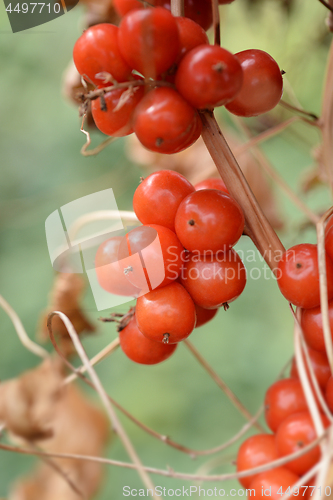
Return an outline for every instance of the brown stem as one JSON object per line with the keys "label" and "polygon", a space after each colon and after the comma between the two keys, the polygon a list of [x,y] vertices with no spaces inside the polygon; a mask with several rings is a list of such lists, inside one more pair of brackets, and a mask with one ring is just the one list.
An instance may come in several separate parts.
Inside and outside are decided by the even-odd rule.
{"label": "brown stem", "polygon": [[202,137],[213,160],[229,192],[240,205],[242,207],[245,217],[245,232],[252,240],[272,271],[276,273],[277,264],[285,250],[283,245],[272,227],[263,213],[242,172],[238,163],[230,149],[215,119],[213,112],[209,111],[204,111],[201,115],[203,126]]}
{"label": "brown stem", "polygon": [[333,8],[329,3],[324,0],[319,0],[319,2],[323,5],[329,10],[333,13]]}
{"label": "brown stem", "polygon": [[212,14],[213,20],[214,40],[214,44],[220,46],[220,20],[219,7],[218,0],[212,0]]}
{"label": "brown stem", "polygon": [[[318,116],[313,113],[307,111],[293,105],[281,99],[279,103],[281,106],[291,111],[294,111],[300,114],[307,116],[316,122],[318,120]],[[316,123],[311,122],[312,125]]]}
{"label": "brown stem", "polygon": [[333,114],[333,41],[331,45],[327,63],[325,85],[323,94],[321,118],[320,117],[319,123],[322,134],[322,159],[330,187],[333,193]]}

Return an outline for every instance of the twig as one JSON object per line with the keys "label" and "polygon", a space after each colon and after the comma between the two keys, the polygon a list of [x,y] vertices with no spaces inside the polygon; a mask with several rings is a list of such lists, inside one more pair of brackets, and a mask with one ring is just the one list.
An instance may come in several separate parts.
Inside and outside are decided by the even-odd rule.
{"label": "twig", "polygon": [[[109,418],[121,440],[138,473],[146,487],[155,491],[155,487],[143,466],[133,446],[120,422],[114,409],[95,370],[91,365],[89,359],[77,334],[71,322],[66,315],[58,311],[54,311],[48,315],[47,325],[52,343],[54,347],[63,360],[67,360],[61,352],[56,344],[52,330],[52,318],[58,315],[65,325],[72,340],[76,350],[82,361],[101,399]],[[153,497],[157,500],[158,497],[153,492]]]}
{"label": "twig", "polygon": [[212,16],[213,20],[214,40],[214,45],[216,45],[220,46],[221,41],[220,32],[220,20],[219,5],[218,0],[212,0]]}
{"label": "twig", "polygon": [[321,117],[319,121],[319,124],[321,128],[322,136],[322,161],[324,166],[331,191],[333,194],[333,40],[331,44],[327,62],[325,83],[322,101]]}
{"label": "twig", "polygon": [[237,397],[231,390],[227,385],[217,374],[194,346],[192,343],[185,339],[184,342],[187,347],[201,365],[207,372],[212,378],[215,382],[223,391],[233,404],[242,414],[248,420],[252,422],[253,420],[253,425],[261,432],[265,432],[264,428],[254,418],[252,414],[248,411]]}
{"label": "twig", "polygon": [[[328,433],[328,428],[324,434],[300,450],[287,456],[277,459],[269,463],[239,472],[225,474],[211,475],[206,475],[183,473],[170,470],[161,469],[145,466],[142,468],[148,473],[155,474],[160,476],[173,478],[190,481],[223,481],[241,478],[267,471],[273,468],[282,466],[300,457],[314,448],[325,438]],[[58,453],[39,452],[17,447],[6,445],[0,443],[0,449],[27,455],[46,456],[57,458],[66,458],[86,461],[106,464],[133,470],[137,470],[138,466],[134,464],[106,458],[86,455]],[[320,463],[313,467],[312,472],[318,470]]]}
{"label": "twig", "polygon": [[[45,456],[41,456],[40,458],[52,469],[61,476],[68,485],[77,495],[85,500],[87,500],[85,495],[76,485],[71,479],[68,475],[51,457]],[[43,450],[38,447],[32,444],[30,444],[31,448],[38,452]]]}
{"label": "twig", "polygon": [[90,133],[84,129],[84,123],[86,118],[86,114],[84,114],[83,117],[81,127],[80,129],[82,133],[84,133],[86,137],[86,142],[83,146],[80,151],[83,156],[92,156],[96,155],[117,139],[116,137],[109,137],[106,139],[99,145],[95,148],[91,150],[87,151],[87,148],[90,146],[91,142]]}
{"label": "twig", "polygon": [[307,121],[307,123],[318,126],[318,124],[314,123],[314,122],[318,121],[319,117],[315,114],[311,112],[309,112],[301,108],[295,106],[281,99],[279,103],[282,107],[291,111],[294,111],[300,114],[307,116],[313,120],[312,122]]}
{"label": "twig", "polygon": [[200,114],[203,125],[202,136],[204,141],[229,192],[233,196],[243,209],[246,223],[246,233],[251,238],[268,265],[275,274],[276,272],[277,264],[285,250],[277,235],[263,213],[242,172],[223,135],[218,125],[212,112],[206,111]]}
{"label": "twig", "polygon": [[41,358],[45,359],[49,357],[49,353],[42,347],[36,343],[31,340],[26,332],[20,319],[15,311],[4,298],[0,294],[0,305],[10,318],[12,322],[20,341],[25,348],[34,354]]}
{"label": "twig", "polygon": [[184,1],[182,0],[171,0],[171,11],[173,15],[173,16],[178,17],[184,16]]}
{"label": "twig", "polygon": [[330,326],[328,305],[327,284],[326,263],[325,240],[325,223],[329,216],[333,214],[333,208],[330,208],[321,218],[317,224],[318,261],[320,292],[320,305],[323,325],[323,329],[326,351],[332,375],[333,375],[333,347],[332,336]]}
{"label": "twig", "polygon": [[333,13],[333,8],[329,3],[324,0],[319,0],[319,2],[323,5],[329,10]]}

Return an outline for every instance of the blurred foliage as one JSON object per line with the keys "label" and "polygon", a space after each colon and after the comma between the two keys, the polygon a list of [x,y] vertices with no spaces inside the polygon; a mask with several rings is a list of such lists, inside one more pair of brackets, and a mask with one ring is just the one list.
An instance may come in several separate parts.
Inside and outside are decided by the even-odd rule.
{"label": "blurred foliage", "polygon": [[[125,141],[119,140],[96,157],[83,158],[79,152],[84,140],[76,110],[62,99],[60,90],[62,74],[70,59],[72,48],[82,28],[81,18],[83,7],[79,6],[66,15],[46,25],[12,35],[3,4],[0,9],[0,65],[1,167],[0,200],[0,262],[1,292],[18,313],[30,336],[34,337],[39,315],[47,303],[47,295],[52,285],[53,275],[45,239],[44,223],[48,215],[65,203],[107,187],[113,188],[120,209],[131,210],[131,200],[142,171],[127,159],[124,149]],[[119,350],[98,367],[98,372],[109,393],[147,425],[191,447],[201,449],[215,446],[231,437],[243,425],[244,420],[196,362],[184,346],[180,345],[175,355],[168,361],[157,366],[148,367],[133,365]],[[254,413],[262,402],[265,391],[292,354],[292,317],[269,272],[258,279],[254,268],[265,269],[259,256],[255,262],[246,263],[250,278],[244,293],[226,312],[221,310],[213,322],[193,333],[191,340],[249,409]],[[222,45],[234,52],[252,47],[269,51],[286,72],[286,91],[295,93],[302,106],[319,115],[326,58],[330,39],[325,26],[326,9],[316,0],[263,1],[238,0],[222,9]],[[304,124],[294,125],[281,135],[266,142],[263,148],[273,164],[298,194],[300,178],[312,164],[311,149],[319,140],[318,133]],[[198,470],[208,459],[193,460],[151,438],[122,418],[144,463],[153,466],[191,472]],[[6,380],[37,364],[38,360],[21,346],[8,318],[1,310],[0,380]],[[301,241],[314,241],[315,233],[311,228],[300,234],[299,225],[306,219],[277,187],[278,196],[286,222],[286,232],[280,235],[286,247]],[[0,452],[0,496],[5,496],[16,477],[29,471],[34,459]],[[140,488],[141,484],[135,471],[108,468],[98,500],[118,499],[124,485]],[[84,342],[91,356],[117,335],[113,325],[98,323],[98,333]],[[331,204],[326,188],[321,188],[306,196],[306,201],[314,210],[323,211]],[[238,448],[236,444],[210,466],[216,472],[233,470],[232,461]],[[85,298],[85,310],[95,321],[99,316],[89,289]],[[128,459],[119,442],[115,440],[109,450],[109,456],[122,460]],[[181,487],[187,483],[155,476],[155,484],[168,487]],[[244,238],[237,247],[245,252],[254,248],[251,242]],[[231,482],[221,486],[228,491],[238,483]],[[95,132],[92,139],[97,144],[102,138]]]}

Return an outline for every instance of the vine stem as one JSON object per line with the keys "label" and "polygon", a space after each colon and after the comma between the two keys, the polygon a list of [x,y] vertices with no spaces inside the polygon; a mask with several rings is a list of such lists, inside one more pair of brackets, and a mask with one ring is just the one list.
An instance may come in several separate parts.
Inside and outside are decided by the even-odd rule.
{"label": "vine stem", "polygon": [[109,418],[114,428],[123,444],[126,451],[133,462],[134,467],[137,471],[143,482],[146,487],[153,490],[153,498],[158,499],[154,492],[155,488],[152,481],[144,467],[120,421],[117,416],[105,390],[96,372],[92,366],[78,335],[68,317],[63,312],[55,311],[49,314],[47,324],[51,341],[53,345],[64,361],[67,361],[60,351],[55,341],[52,329],[52,318],[58,315],[63,322],[67,329],[68,333],[72,340],[76,350],[81,359],[102,402]]}
{"label": "vine stem", "polygon": [[209,111],[205,111],[201,113],[201,119],[203,124],[202,137],[222,179],[230,193],[239,204],[243,210],[245,218],[245,232],[252,240],[268,265],[275,275],[276,274],[277,264],[285,250],[285,249],[279,238],[263,213],[251,189],[248,184],[240,167],[229,147],[215,119],[213,112]]}

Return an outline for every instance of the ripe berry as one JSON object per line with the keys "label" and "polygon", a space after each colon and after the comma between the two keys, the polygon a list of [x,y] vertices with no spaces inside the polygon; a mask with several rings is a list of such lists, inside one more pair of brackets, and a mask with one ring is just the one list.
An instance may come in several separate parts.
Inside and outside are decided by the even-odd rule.
{"label": "ripe berry", "polygon": [[148,365],[156,364],[165,360],[171,356],[177,347],[177,344],[165,344],[153,341],[143,335],[138,328],[135,316],[134,316],[125,328],[122,329],[119,333],[120,346],[122,350],[128,358],[137,363]]}
{"label": "ripe berry", "polygon": [[174,222],[177,210],[181,202],[186,196],[194,191],[194,187],[185,177],[178,173],[170,170],[161,170],[150,175],[139,185],[134,194],[133,201],[133,208],[139,220],[144,224],[158,224],[167,227],[174,231]]}
{"label": "ripe berry", "polygon": [[281,98],[283,89],[283,81],[280,69],[275,60],[268,54],[261,50],[251,49],[234,54],[239,61],[242,67],[243,73],[243,83],[240,91],[234,99],[226,105],[227,110],[234,114],[247,117],[256,116],[267,112],[274,108],[279,102]]}
{"label": "ripe berry", "polygon": [[169,11],[161,7],[152,8],[131,11],[123,17],[119,29],[118,37],[120,50],[123,57],[129,66],[148,78],[153,78],[167,70],[176,60],[179,54],[180,47],[178,30],[176,20]]}
{"label": "ripe berry", "polygon": [[[326,350],[324,338],[322,316],[321,312],[321,308],[322,307],[318,306],[310,309],[301,309],[301,325],[304,335],[306,341],[309,347],[314,350],[326,353]],[[330,301],[328,305],[329,319],[330,326],[332,335],[333,329],[333,301]]]}
{"label": "ripe berry", "polygon": [[196,315],[197,319],[195,328],[202,326],[214,318],[217,313],[218,309],[206,309],[195,304]]}
{"label": "ripe berry", "polygon": [[143,9],[144,7],[143,3],[138,0],[113,0],[113,5],[115,10],[120,17],[122,17],[132,10]]}
{"label": "ripe berry", "polygon": [[241,260],[238,255],[233,249],[227,252],[219,252],[216,256],[192,255],[189,256],[181,275],[181,282],[191,296],[194,302],[200,306],[209,309],[214,309],[234,300],[242,293],[246,283],[246,270]]}
{"label": "ripe berry", "polygon": [[303,498],[301,494],[305,491],[301,489],[293,491],[292,486],[299,480],[300,477],[290,471],[285,467],[281,467],[266,471],[260,474],[251,482],[250,489],[255,491],[254,492],[253,496],[257,498],[263,498],[273,500],[281,500],[286,490],[290,487],[292,498]]}
{"label": "ripe berry", "polygon": [[242,234],[244,227],[244,216],[242,210],[237,202],[228,194],[217,190],[209,189],[203,190],[195,191],[187,196],[180,204],[175,219],[175,231],[183,246],[189,251],[203,253],[209,250],[214,254],[220,250],[227,250],[237,242]]}
{"label": "ripe berry", "polygon": [[123,238],[119,248],[119,265],[129,282],[143,290],[147,290],[147,282],[149,287],[149,290],[162,287],[171,283],[178,278],[183,264],[182,255],[184,250],[175,233],[163,226],[152,224],[137,227],[132,230]]}
{"label": "ripe berry", "polygon": [[123,296],[132,296],[137,297],[140,293],[140,289],[136,287],[127,279],[118,263],[119,258],[118,253],[120,244],[123,238],[121,237],[114,237],[107,240],[101,244],[97,251],[95,259],[95,266],[98,282],[103,289],[110,293]]}
{"label": "ripe berry", "polygon": [[198,191],[204,189],[214,189],[222,191],[228,193],[228,191],[222,179],[216,178],[210,178],[196,184],[194,187],[196,191]]}
{"label": "ripe berry", "polygon": [[[257,434],[244,441],[239,449],[237,457],[237,472],[245,471],[245,470],[260,466],[275,460],[278,459],[274,435],[270,434]],[[239,481],[244,488],[249,488],[251,483],[259,475],[257,474],[240,478]]]}
{"label": "ripe berry", "polygon": [[99,98],[92,101],[91,106],[92,115],[96,125],[100,131],[107,135],[111,136],[120,137],[125,136],[133,132],[132,123],[132,118],[134,110],[144,95],[144,87],[133,87],[135,88],[123,89],[114,89],[106,93],[103,99]]}
{"label": "ripe berry", "polygon": [[118,44],[118,27],[111,24],[104,23],[93,26],[86,30],[76,42],[73,51],[73,57],[76,68],[80,74],[96,84],[101,84],[102,79],[95,76],[102,72],[108,72],[118,82],[124,82],[132,79],[130,66],[124,60],[120,52]]}
{"label": "ripe berry", "polygon": [[243,77],[241,65],[235,56],[226,50],[216,45],[202,45],[193,49],[184,56],[179,65],[175,81],[177,89],[184,98],[194,107],[200,109],[210,108],[224,104],[234,98],[241,88]]}
{"label": "ripe berry", "polygon": [[[316,378],[320,387],[324,389],[329,378],[331,373],[329,365],[326,354],[321,352],[315,351],[311,349],[308,349],[312,367]],[[292,377],[298,379],[299,377],[297,366],[295,358],[294,358],[292,363],[290,375]],[[306,364],[304,356],[303,357],[307,372],[308,378],[311,382],[310,374]]]}
{"label": "ripe berry", "polygon": [[292,378],[280,380],[269,387],[266,393],[265,400],[265,417],[267,424],[272,431],[276,432],[280,424],[285,418],[294,413],[307,410],[307,404],[302,386],[299,380]]}
{"label": "ripe berry", "polygon": [[209,44],[209,41],[206,33],[202,27],[198,24],[192,20],[186,17],[175,17],[178,28],[179,34],[180,48],[180,52],[178,57],[179,61],[187,53],[191,50],[200,45]]}
{"label": "ripe berry", "polygon": [[[277,281],[281,292],[288,301],[299,307],[306,308],[317,307],[320,303],[319,278],[318,259],[317,246],[312,244],[301,244],[292,247],[284,253],[278,264],[278,270]],[[333,262],[326,256],[327,285],[328,299],[333,299]]]}
{"label": "ripe berry", "polygon": [[[160,87],[152,90],[146,94],[137,107],[134,114],[134,130],[140,142],[148,149],[157,152],[168,154],[176,153],[189,146],[188,142],[194,142],[199,137],[201,129],[201,123],[198,119],[196,110],[192,107],[173,89],[166,87]],[[197,134],[193,137],[194,131]],[[199,131],[197,129],[199,122]]]}
{"label": "ripe berry", "polygon": [[[311,416],[308,411],[296,413],[291,415],[284,420],[279,427],[276,433],[276,444],[279,456],[286,456],[300,450],[315,440],[317,436]],[[319,461],[321,454],[319,444],[304,454],[300,457],[285,464],[285,467],[296,474],[303,475],[309,470]],[[328,419],[322,414],[322,420],[325,427],[329,425]]]}
{"label": "ripe berry", "polygon": [[178,342],[188,337],[195,327],[196,319],[195,306],[190,296],[181,284],[176,282],[148,293],[142,296],[137,300],[136,309],[136,314],[138,326],[140,330],[145,336],[154,341],[173,344]]}

